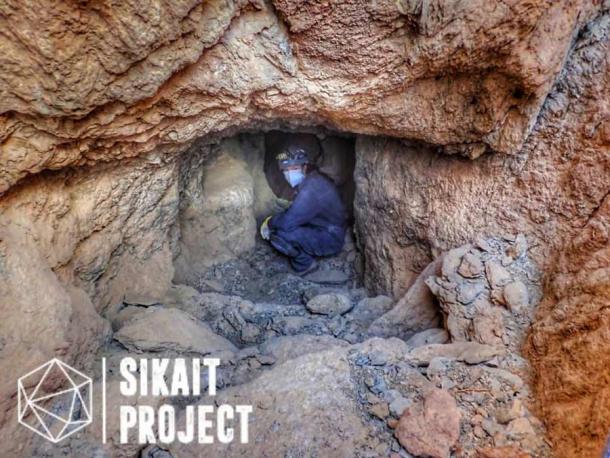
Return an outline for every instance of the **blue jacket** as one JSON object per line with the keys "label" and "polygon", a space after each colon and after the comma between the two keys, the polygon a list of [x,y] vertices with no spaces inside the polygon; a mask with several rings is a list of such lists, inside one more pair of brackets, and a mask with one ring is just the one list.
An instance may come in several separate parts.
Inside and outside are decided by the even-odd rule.
{"label": "blue jacket", "polygon": [[342,244],[347,222],[347,213],[338,190],[334,183],[327,177],[315,170],[308,173],[303,181],[297,188],[297,195],[291,206],[283,212],[272,217],[269,222],[269,228],[273,231],[282,231],[289,232],[301,226],[306,226],[325,229],[337,235]]}

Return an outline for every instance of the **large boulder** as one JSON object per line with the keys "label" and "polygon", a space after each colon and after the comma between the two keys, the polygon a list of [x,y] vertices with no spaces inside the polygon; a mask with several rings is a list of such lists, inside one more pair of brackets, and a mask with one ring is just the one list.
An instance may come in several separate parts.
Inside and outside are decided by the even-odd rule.
{"label": "large boulder", "polygon": [[403,296],[392,309],[374,321],[367,330],[371,335],[388,337],[393,336],[407,338],[416,333],[427,329],[437,327],[439,323],[439,308],[436,300],[426,283],[427,279],[440,273],[440,268],[444,257],[440,256],[425,268]]}
{"label": "large boulder", "polygon": [[169,308],[152,307],[145,312],[136,315],[114,334],[114,338],[127,348],[134,351],[173,351],[177,352],[207,354],[224,351],[236,351],[237,349],[230,341],[214,333],[207,324],[200,322],[195,318],[177,309]]}
{"label": "large boulder", "polygon": [[[356,401],[357,393],[352,377],[345,347],[334,347],[326,351],[311,353],[285,361],[247,384],[228,389],[218,394],[213,402],[235,404],[252,404],[254,412],[249,423],[249,444],[240,444],[238,440],[226,445],[217,442],[206,446],[206,453],[210,456],[265,456],[310,455],[344,457],[352,457],[360,451],[370,451],[370,435],[375,430],[363,418]],[[176,443],[170,446],[170,451],[176,456],[189,458],[199,456],[200,448]]]}
{"label": "large boulder", "polygon": [[293,359],[302,355],[327,350],[335,346],[348,346],[347,342],[327,335],[320,335],[320,336],[304,334],[290,336],[281,336],[267,340],[260,347],[261,354],[272,356],[277,364],[281,363],[290,359]]}

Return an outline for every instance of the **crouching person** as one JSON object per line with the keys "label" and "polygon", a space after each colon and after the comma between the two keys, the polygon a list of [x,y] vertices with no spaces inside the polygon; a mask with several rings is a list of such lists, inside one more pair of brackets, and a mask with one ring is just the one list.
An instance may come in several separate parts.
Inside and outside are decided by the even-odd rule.
{"label": "crouching person", "polygon": [[311,163],[305,150],[298,148],[290,148],[277,156],[278,165],[286,180],[296,190],[296,196],[290,207],[282,213],[267,218],[261,226],[261,236],[271,244],[275,249],[289,258],[292,267],[298,274],[303,275],[317,269],[316,257],[336,255],[343,248],[347,219],[347,213],[337,188],[331,179],[320,173]]}

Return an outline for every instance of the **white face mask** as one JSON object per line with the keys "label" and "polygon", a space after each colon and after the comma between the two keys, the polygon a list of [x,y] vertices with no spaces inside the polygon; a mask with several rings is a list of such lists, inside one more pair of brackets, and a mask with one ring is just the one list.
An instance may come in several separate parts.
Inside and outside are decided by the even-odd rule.
{"label": "white face mask", "polygon": [[304,173],[302,169],[295,169],[291,170],[286,170],[282,172],[286,180],[293,188],[299,185],[303,181],[305,177]]}

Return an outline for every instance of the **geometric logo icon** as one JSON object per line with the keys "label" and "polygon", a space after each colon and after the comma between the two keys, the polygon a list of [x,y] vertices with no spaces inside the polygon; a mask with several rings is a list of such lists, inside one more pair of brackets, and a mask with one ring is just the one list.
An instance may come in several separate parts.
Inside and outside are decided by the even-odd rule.
{"label": "geometric logo icon", "polygon": [[92,422],[92,380],[81,372],[53,357],[53,359],[35,369],[18,379],[18,422],[52,442],[56,443],[85,427]]}

